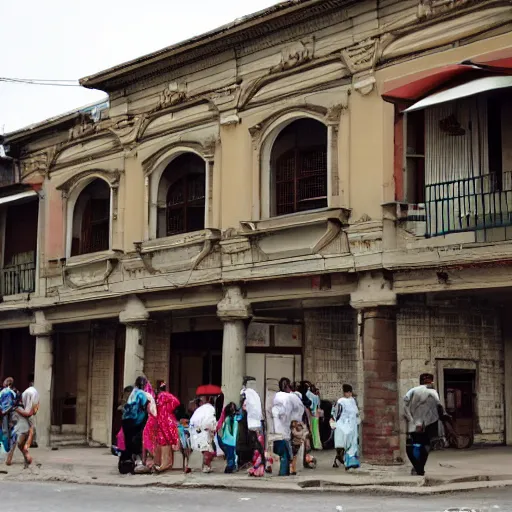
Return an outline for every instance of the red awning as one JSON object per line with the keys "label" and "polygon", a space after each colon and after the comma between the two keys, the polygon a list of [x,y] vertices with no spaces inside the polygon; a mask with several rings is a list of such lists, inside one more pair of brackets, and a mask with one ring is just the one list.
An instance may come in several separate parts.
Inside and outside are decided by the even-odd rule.
{"label": "red awning", "polygon": [[502,74],[508,72],[512,73],[512,49],[508,48],[486,54],[461,63],[444,66],[411,74],[385,82],[382,95],[385,100],[392,102],[411,102],[416,101],[446,84],[453,81],[461,82],[465,80],[464,74],[468,75],[468,80],[494,72]]}

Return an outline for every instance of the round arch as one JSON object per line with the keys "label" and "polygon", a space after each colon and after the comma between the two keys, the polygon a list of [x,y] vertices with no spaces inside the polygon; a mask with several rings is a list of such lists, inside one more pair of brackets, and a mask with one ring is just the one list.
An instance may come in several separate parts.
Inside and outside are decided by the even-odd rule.
{"label": "round arch", "polygon": [[146,223],[147,228],[146,239],[149,240],[159,238],[158,227],[158,217],[159,199],[161,200],[161,193],[160,186],[164,173],[177,158],[186,154],[192,154],[200,158],[204,161],[205,182],[205,215],[204,226],[206,227],[208,223],[208,213],[209,209],[208,198],[209,197],[208,190],[210,186],[209,179],[209,164],[203,153],[194,146],[180,145],[170,149],[158,157],[152,166],[150,171],[146,174],[146,206],[145,211],[149,212],[149,218]]}
{"label": "round arch", "polygon": [[97,251],[88,251],[84,252],[81,250],[76,251],[74,247],[73,240],[78,228],[76,224],[82,222],[85,205],[80,199],[88,187],[97,181],[101,186],[104,185],[107,191],[108,197],[100,199],[108,199],[108,208],[106,211],[106,217],[108,220],[108,226],[107,233],[108,241],[101,250],[110,250],[112,243],[112,226],[113,198],[112,183],[108,181],[102,173],[93,173],[89,174],[84,178],[73,183],[69,190],[67,197],[66,214],[66,256],[68,257]]}
{"label": "round arch", "polygon": [[274,188],[272,172],[272,154],[276,141],[282,132],[289,126],[297,121],[307,119],[315,121],[326,128],[326,134],[325,139],[327,163],[326,174],[327,198],[327,207],[329,204],[329,199],[331,194],[330,179],[330,148],[328,131],[328,127],[325,116],[317,113],[306,110],[299,110],[286,113],[276,119],[268,125],[261,135],[262,143],[259,150],[260,198],[261,218],[267,219],[274,216],[274,205],[273,198]]}

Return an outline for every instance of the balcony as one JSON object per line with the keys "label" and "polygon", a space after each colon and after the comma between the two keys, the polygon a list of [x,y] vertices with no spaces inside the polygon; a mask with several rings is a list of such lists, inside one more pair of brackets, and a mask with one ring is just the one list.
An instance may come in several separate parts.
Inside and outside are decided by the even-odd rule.
{"label": "balcony", "polygon": [[1,270],[1,287],[2,295],[5,296],[16,295],[26,293],[31,293],[35,291],[35,279],[36,267],[35,262],[20,263],[22,264],[9,265]]}
{"label": "balcony", "polygon": [[450,181],[425,185],[425,236],[430,237],[463,232],[481,230],[485,231],[496,228],[504,228],[512,225],[512,172],[508,172],[501,175],[489,174]]}

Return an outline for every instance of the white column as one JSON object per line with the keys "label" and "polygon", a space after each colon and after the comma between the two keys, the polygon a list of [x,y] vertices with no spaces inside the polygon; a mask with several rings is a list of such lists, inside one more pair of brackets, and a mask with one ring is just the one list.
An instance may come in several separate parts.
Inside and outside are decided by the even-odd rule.
{"label": "white column", "polygon": [[145,335],[146,331],[146,325],[149,315],[144,305],[137,296],[133,295],[128,298],[125,308],[119,315],[120,322],[126,325],[124,368],[123,381],[124,387],[134,384],[137,377],[143,374],[144,366]]}
{"label": "white column", "polygon": [[30,333],[36,337],[35,364],[34,376],[35,380],[34,385],[38,392],[40,397],[40,403],[39,410],[36,416],[37,439],[40,446],[50,446],[52,402],[53,356],[52,325],[46,321],[45,317],[43,312],[36,312],[35,316],[36,322],[30,325]]}
{"label": "white column", "polygon": [[245,375],[246,359],[245,350],[246,330],[243,320],[231,320],[224,321],[223,328],[222,372],[222,387],[225,397],[225,403],[233,402],[238,403],[240,399],[240,392],[242,385],[242,380]]}
{"label": "white column", "polygon": [[143,375],[144,367],[144,355],[145,325],[141,324],[126,324],[125,346],[124,367],[123,383],[124,387],[131,385],[133,386],[137,377]]}
{"label": "white column", "polygon": [[246,332],[245,321],[251,316],[251,309],[243,297],[242,292],[239,286],[230,286],[225,289],[224,297],[217,307],[217,313],[223,323],[222,377],[222,386],[225,397],[225,403],[232,401],[238,404],[240,397],[240,392],[242,385],[242,380],[245,375],[246,365],[245,349],[246,341]]}

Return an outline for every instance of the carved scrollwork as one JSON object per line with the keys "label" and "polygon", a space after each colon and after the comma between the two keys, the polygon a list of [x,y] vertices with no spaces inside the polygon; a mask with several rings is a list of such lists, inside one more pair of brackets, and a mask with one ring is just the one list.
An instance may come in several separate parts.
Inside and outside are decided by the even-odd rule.
{"label": "carved scrollwork", "polygon": [[344,63],[348,68],[352,74],[359,73],[359,72],[369,70],[374,68],[378,60],[379,42],[377,38],[368,38],[349,47],[341,51],[341,56]]}
{"label": "carved scrollwork", "polygon": [[158,104],[154,111],[162,110],[168,107],[176,105],[183,102],[188,98],[188,92],[187,83],[178,81],[173,81],[163,90],[159,97]]}
{"label": "carved scrollwork", "polygon": [[69,130],[68,138],[68,142],[94,134],[98,131],[98,126],[91,117],[87,115],[80,118],[76,125]]}
{"label": "carved scrollwork", "polygon": [[302,40],[298,41],[287,47],[281,52],[281,60],[279,64],[270,69],[270,73],[278,73],[301,65],[313,59],[314,55],[314,45],[315,41],[313,36]]}
{"label": "carved scrollwork", "polygon": [[109,129],[119,140],[124,146],[132,144],[138,139],[139,132],[142,125],[147,116],[144,114],[142,115],[124,115],[114,119],[112,125]]}

